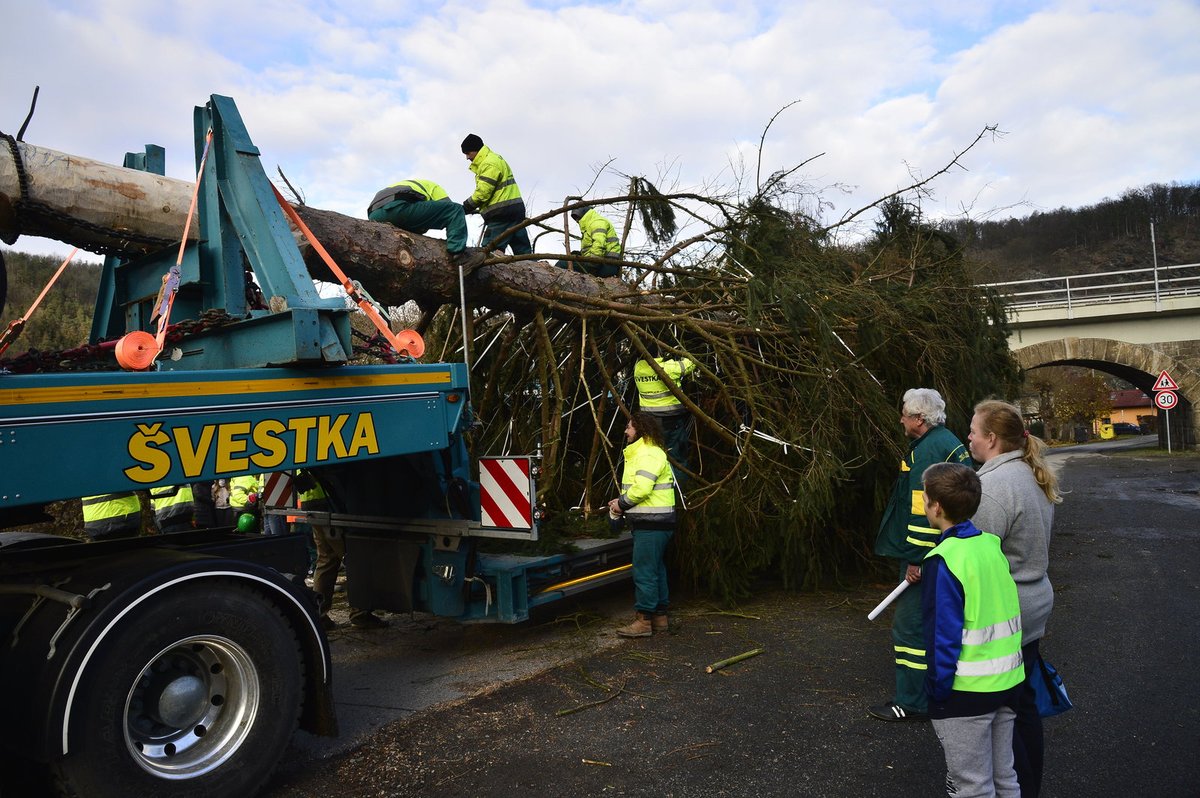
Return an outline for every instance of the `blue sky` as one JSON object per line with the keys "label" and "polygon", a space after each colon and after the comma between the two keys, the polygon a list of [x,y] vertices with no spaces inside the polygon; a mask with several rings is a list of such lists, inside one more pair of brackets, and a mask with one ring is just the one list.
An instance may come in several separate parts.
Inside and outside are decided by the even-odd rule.
{"label": "blue sky", "polygon": [[[42,86],[37,111],[24,139],[33,144],[114,163],[148,142],[166,146],[169,175],[193,178],[191,112],[214,92],[234,97],[270,174],[279,165],[313,205],[360,217],[376,189],[409,176],[435,179],[460,200],[472,187],[458,144],[467,132],[477,133],[510,161],[532,211],[542,212],[594,184],[593,195],[620,194],[626,174],[646,175],[664,190],[746,194],[753,189],[759,137],[774,112],[798,99],[773,125],[762,154],[764,174],[820,155],[795,175],[822,201],[827,222],[940,168],[990,123],[1006,133],[983,143],[923,201],[926,213],[996,218],[1093,203],[1143,183],[1200,180],[1200,44],[1200,5],[1192,0],[1146,0],[1142,2],[881,0],[763,2],[668,0],[590,3],[466,0],[443,2],[264,0],[41,2],[7,8],[0,36],[0,131],[17,132],[35,84]],[[16,249],[57,252],[53,244],[22,238]]]}

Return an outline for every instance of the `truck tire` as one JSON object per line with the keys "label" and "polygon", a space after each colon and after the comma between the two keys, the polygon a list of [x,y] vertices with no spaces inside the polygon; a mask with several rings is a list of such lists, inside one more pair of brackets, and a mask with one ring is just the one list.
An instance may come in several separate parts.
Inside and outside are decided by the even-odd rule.
{"label": "truck tire", "polygon": [[77,798],[167,798],[208,798],[255,795],[270,775],[297,728],[302,699],[303,663],[297,637],[280,610],[252,586],[231,580],[208,580],[153,595],[133,608],[103,640],[79,676],[76,702],[70,717],[70,746],[67,755],[53,765],[55,783],[61,795]]}

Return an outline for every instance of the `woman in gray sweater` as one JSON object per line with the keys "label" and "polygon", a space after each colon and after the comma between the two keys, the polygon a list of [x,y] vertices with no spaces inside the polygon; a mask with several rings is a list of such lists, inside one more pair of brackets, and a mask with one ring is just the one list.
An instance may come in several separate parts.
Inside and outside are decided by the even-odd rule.
{"label": "woman in gray sweater", "polygon": [[972,520],[979,529],[999,536],[1018,592],[1022,617],[1022,647],[1026,676],[1014,731],[1014,759],[1023,798],[1036,798],[1040,790],[1043,766],[1043,731],[1030,680],[1039,670],[1039,644],[1055,599],[1047,571],[1054,506],[1061,502],[1056,478],[1043,457],[1045,444],[1026,430],[1019,409],[1005,401],[987,400],[976,405],[968,439],[972,457],[982,464],[978,471],[982,486],[982,501]]}

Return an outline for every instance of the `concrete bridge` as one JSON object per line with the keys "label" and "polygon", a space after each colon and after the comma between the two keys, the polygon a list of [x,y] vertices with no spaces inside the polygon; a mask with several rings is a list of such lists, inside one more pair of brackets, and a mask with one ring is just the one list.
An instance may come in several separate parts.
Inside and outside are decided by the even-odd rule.
{"label": "concrete bridge", "polygon": [[1045,366],[1068,365],[1091,368],[1122,378],[1150,395],[1160,372],[1167,371],[1178,384],[1179,405],[1167,414],[1159,410],[1160,439],[1165,447],[1168,419],[1172,448],[1193,448],[1200,439],[1200,418],[1193,408],[1200,399],[1200,263],[991,284],[1008,302],[1011,331],[1009,342],[1020,366],[1027,370]]}

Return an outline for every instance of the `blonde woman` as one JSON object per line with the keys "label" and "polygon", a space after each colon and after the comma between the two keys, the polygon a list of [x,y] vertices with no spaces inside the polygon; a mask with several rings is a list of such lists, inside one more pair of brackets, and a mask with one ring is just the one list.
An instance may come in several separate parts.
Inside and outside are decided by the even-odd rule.
{"label": "blonde woman", "polygon": [[986,400],[975,406],[968,439],[971,455],[981,465],[978,472],[983,487],[980,505],[972,519],[978,528],[998,536],[1017,587],[1022,619],[1022,648],[1026,678],[1018,708],[1013,740],[1015,764],[1023,798],[1036,798],[1040,790],[1043,766],[1043,735],[1041,719],[1034,702],[1029,676],[1038,672],[1039,644],[1054,603],[1054,591],[1047,572],[1054,506],[1061,502],[1057,479],[1044,459],[1045,443],[1028,432],[1018,408],[1004,401]]}

